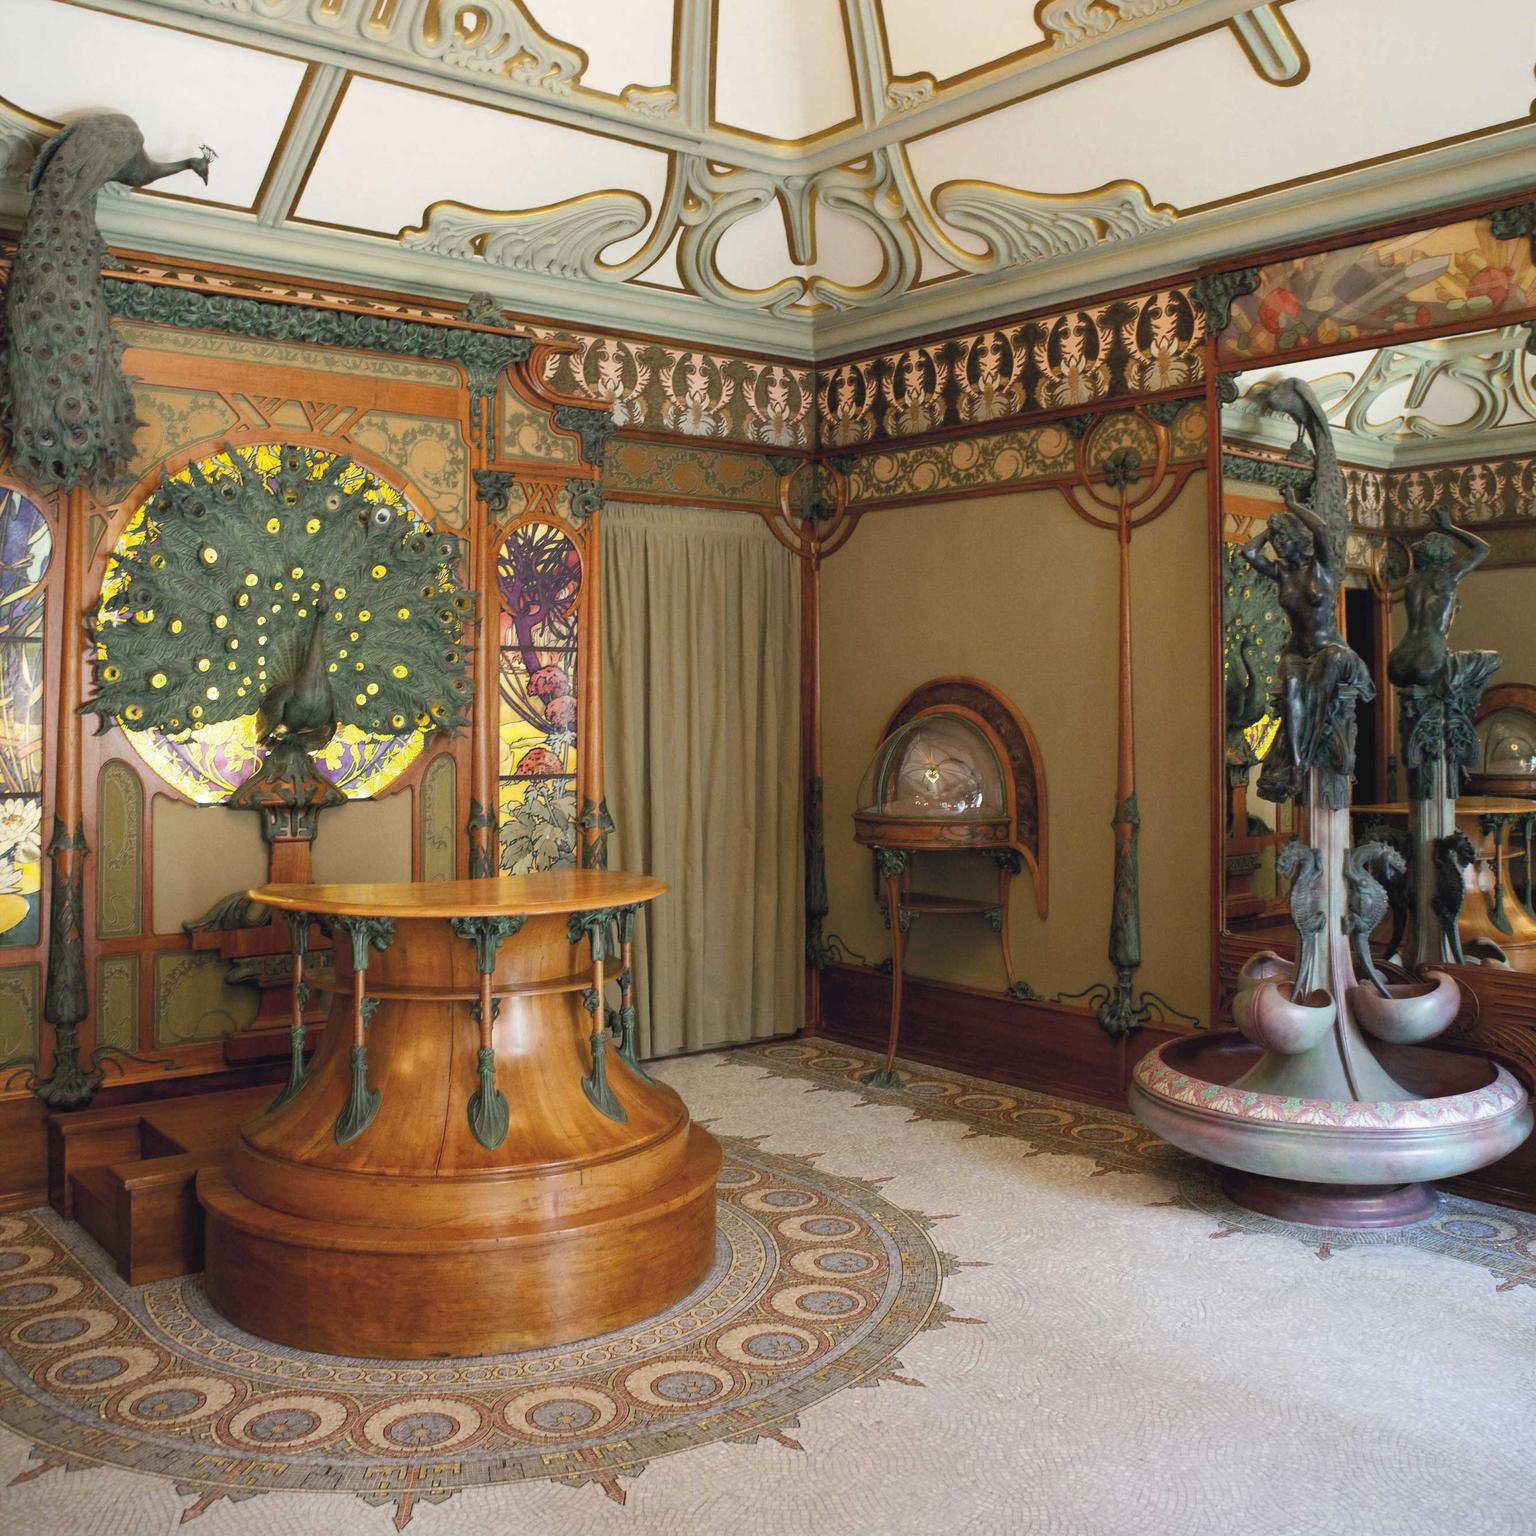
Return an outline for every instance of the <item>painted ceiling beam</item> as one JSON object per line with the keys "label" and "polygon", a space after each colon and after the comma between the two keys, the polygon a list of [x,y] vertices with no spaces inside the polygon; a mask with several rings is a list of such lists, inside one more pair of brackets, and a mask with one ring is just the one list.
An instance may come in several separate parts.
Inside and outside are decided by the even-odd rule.
{"label": "painted ceiling beam", "polygon": [[[854,86],[863,121],[808,144],[767,141],[754,135],[708,124],[708,83],[712,73],[713,8],[709,0],[683,0],[680,11],[678,102],[671,112],[659,111],[655,98],[638,95],[633,106],[555,78],[555,85],[539,85],[421,54],[406,42],[311,19],[310,0],[248,0],[248,9],[231,10],[227,0],[91,0],[91,8],[133,19],[176,26],[227,41],[278,49],[292,56],[522,114],[569,127],[601,130],[656,150],[700,154],[743,168],[779,174],[810,175],[914,136],[933,132],[1218,26],[1253,9],[1253,0],[1165,0],[1166,8],[1150,16],[1120,20],[1109,30],[1071,44],[993,67],[926,98],[891,101],[889,65],[879,44],[869,53],[859,39],[879,33],[868,0],[849,0],[858,24],[854,58],[881,65],[879,80],[861,68]],[[1088,0],[1062,0],[1063,10],[1081,9]]]}

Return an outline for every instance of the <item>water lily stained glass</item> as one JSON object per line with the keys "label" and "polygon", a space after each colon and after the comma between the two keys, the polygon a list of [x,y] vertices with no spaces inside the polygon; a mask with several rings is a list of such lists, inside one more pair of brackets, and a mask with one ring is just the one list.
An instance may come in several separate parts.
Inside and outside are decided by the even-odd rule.
{"label": "water lily stained glass", "polygon": [[576,811],[577,675],[579,610],[583,571],[580,553],[564,530],[551,523],[527,522],[510,530],[498,554],[497,579],[501,602],[499,773],[502,872],[512,874],[575,865],[577,843]]}
{"label": "water lily stained glass", "polygon": [[[126,731],[126,741],[160,778],[197,804],[221,804],[255,772],[262,762],[257,711],[220,723],[194,726],[175,735],[155,730]],[[416,727],[383,738],[344,723],[315,759],[322,773],[351,799],[369,799],[383,790],[413,763],[423,750],[426,734]],[[98,624],[108,627],[129,622],[120,557],[139,548],[150,531],[147,502],[129,519],[106,566],[98,611]],[[238,474],[234,457],[248,476],[254,470],[276,498],[275,477],[281,468],[283,444],[240,446],[204,460],[196,467],[203,476],[232,477]],[[343,485],[350,493],[360,483],[364,497],[418,526],[426,526],[396,488],[354,464]],[[304,448],[310,478],[319,479],[336,456],[324,450]],[[191,467],[171,478],[191,483]]]}
{"label": "water lily stained glass", "polygon": [[52,552],[51,534],[40,510],[17,490],[0,487],[0,948],[36,945],[40,937],[44,707],[44,584]]}

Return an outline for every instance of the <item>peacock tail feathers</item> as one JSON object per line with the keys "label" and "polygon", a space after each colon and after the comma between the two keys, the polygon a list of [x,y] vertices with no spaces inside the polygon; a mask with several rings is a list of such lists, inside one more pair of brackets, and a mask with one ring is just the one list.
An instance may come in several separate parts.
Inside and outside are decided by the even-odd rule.
{"label": "peacock tail feathers", "polygon": [[156,729],[175,735],[256,712],[267,740],[294,734],[312,751],[323,745],[340,722],[381,738],[412,729],[453,732],[465,726],[470,695],[465,634],[474,599],[461,588],[459,540],[428,527],[389,489],[349,458],[290,445],[277,450],[234,448],[163,481],[117,546],[95,622],[97,693],[81,710],[136,730]]}

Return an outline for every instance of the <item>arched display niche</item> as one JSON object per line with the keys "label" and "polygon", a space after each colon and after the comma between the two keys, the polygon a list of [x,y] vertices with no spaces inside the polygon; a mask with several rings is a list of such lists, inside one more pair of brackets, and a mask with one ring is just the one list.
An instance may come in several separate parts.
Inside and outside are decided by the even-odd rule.
{"label": "arched display niche", "polygon": [[[967,677],[944,677],[927,682],[908,695],[888,720],[860,792],[854,818],[856,840],[873,848],[876,895],[892,938],[890,1021],[886,1065],[862,1079],[875,1087],[900,1084],[894,1066],[900,1026],[905,935],[919,916],[981,916],[998,935],[1010,996],[1022,1001],[1038,995],[1015,974],[1011,948],[1010,903],[1012,880],[1027,866],[1031,872],[1037,911],[1042,920],[1048,915],[1048,846],[1044,765],[1034,733],[1012,702],[984,681]],[[915,854],[981,854],[997,866],[996,897],[971,898],[914,889],[912,879]]]}

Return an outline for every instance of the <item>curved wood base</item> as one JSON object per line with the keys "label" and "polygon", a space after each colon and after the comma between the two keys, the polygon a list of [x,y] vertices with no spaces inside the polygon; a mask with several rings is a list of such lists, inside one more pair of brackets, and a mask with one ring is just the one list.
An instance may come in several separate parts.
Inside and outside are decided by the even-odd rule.
{"label": "curved wood base", "polygon": [[205,1211],[205,1286],[214,1307],[251,1333],[308,1351],[379,1358],[461,1357],[552,1346],[600,1334],[670,1308],[703,1280],[713,1260],[719,1146],[690,1120],[680,1097],[627,1059],[603,997],[609,959],[620,961],[620,998],[630,989],[628,936],[635,907],[663,888],[648,877],[605,871],[561,871],[535,876],[403,886],[269,889],[262,898],[289,911],[330,913],[336,977],[325,1038],[296,1090],[241,1124],[226,1167],[207,1170],[196,1191]]}
{"label": "curved wood base", "polygon": [[299,1349],[374,1358],[429,1358],[515,1351],[584,1339],[654,1314],[686,1296],[710,1271],[715,1245],[715,1182],[721,1162],[720,1146],[706,1132],[692,1126],[681,1169],[666,1183],[633,1199],[576,1217],[496,1231],[335,1225],[270,1209],[239,1192],[222,1169],[204,1169],[197,1190],[206,1219],[206,1287],[212,1306],[246,1331]]}
{"label": "curved wood base", "polygon": [[1224,1193],[1236,1204],[1260,1214],[1312,1226],[1348,1230],[1388,1229],[1417,1224],[1433,1217],[1439,1209],[1439,1195],[1432,1185],[1421,1183],[1376,1186],[1319,1184],[1263,1176],[1236,1170],[1224,1170],[1221,1182]]}

